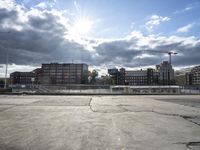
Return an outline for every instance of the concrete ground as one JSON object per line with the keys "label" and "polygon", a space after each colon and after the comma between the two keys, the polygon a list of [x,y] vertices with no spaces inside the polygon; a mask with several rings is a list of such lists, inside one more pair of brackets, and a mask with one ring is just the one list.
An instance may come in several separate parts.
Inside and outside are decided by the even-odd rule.
{"label": "concrete ground", "polygon": [[3,150],[185,150],[189,149],[196,150],[200,150],[200,96],[126,96],[12,96],[0,95],[0,149]]}

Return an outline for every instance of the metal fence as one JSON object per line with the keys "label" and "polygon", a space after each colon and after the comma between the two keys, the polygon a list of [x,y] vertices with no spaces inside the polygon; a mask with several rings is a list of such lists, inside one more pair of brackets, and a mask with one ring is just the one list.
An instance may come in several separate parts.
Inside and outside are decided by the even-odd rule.
{"label": "metal fence", "polygon": [[33,85],[15,85],[9,86],[12,88],[12,92],[15,93],[23,93],[42,94],[200,94],[200,87],[196,86],[120,86],[100,85],[65,85],[67,86],[61,85],[37,85],[31,84]]}

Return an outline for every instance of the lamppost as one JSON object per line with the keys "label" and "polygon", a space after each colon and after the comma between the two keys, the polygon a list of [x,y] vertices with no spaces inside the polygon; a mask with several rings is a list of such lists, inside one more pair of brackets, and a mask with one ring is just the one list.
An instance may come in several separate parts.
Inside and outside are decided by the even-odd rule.
{"label": "lamppost", "polygon": [[[6,90],[7,84],[7,78],[8,64],[8,52],[6,55],[6,62],[5,75],[5,82],[4,87]],[[9,31],[5,32],[0,32],[0,34],[9,34],[11,32]]]}
{"label": "lamppost", "polygon": [[5,80],[4,89],[6,89],[7,85],[7,76],[8,64],[8,54],[6,54],[6,66],[5,70],[6,68],[5,73]]}
{"label": "lamppost", "polygon": [[[2,64],[1,66],[0,64],[0,68],[3,68]],[[0,86],[2,86],[1,83]]]}

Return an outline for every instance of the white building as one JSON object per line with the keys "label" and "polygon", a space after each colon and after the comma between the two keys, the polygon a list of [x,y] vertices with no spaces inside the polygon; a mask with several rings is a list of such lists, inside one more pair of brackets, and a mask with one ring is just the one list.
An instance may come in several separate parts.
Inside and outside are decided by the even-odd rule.
{"label": "white building", "polygon": [[195,67],[191,70],[190,76],[191,74],[191,80],[190,78],[191,82],[189,82],[193,85],[200,85],[200,65]]}
{"label": "white building", "polygon": [[164,85],[170,85],[175,84],[174,71],[174,69],[173,69],[171,64],[167,61],[163,61],[161,64],[156,66],[156,68],[159,74],[159,84]]}

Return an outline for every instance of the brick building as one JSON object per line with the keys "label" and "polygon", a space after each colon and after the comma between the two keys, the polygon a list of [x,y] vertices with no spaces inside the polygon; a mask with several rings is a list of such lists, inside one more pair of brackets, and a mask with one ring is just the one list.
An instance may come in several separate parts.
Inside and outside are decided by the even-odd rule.
{"label": "brick building", "polygon": [[148,70],[126,70],[123,68],[121,68],[118,72],[118,69],[109,69],[108,72],[113,79],[117,85],[157,85],[158,83],[158,72],[155,72],[157,71],[151,68],[146,69]]}
{"label": "brick building", "polygon": [[61,64],[56,63],[52,63],[50,64],[42,64],[42,70],[41,83],[44,84],[87,84],[88,82],[88,65],[86,64],[75,64],[71,63],[65,64],[67,63]]}
{"label": "brick building", "polygon": [[80,64],[66,63],[62,64],[56,63],[52,63],[48,64],[42,64],[42,68],[38,68],[30,72],[14,72],[10,74],[11,85],[12,84],[44,84],[49,85],[68,84],[87,84],[88,82],[88,65],[86,64]]}
{"label": "brick building", "polygon": [[36,82],[35,77],[36,79],[36,74],[32,72],[14,72],[10,74],[10,82],[12,85],[17,84],[32,84]]}

